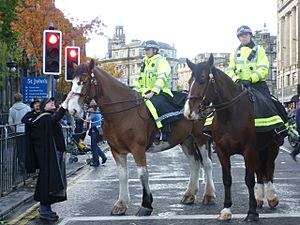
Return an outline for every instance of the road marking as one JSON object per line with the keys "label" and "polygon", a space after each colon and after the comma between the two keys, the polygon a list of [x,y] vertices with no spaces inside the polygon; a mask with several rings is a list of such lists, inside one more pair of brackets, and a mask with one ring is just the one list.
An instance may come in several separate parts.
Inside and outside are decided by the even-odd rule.
{"label": "road marking", "polygon": [[[135,216],[98,216],[92,217],[94,216],[88,217],[67,217],[62,220],[58,225],[66,225],[70,222],[87,221],[91,222],[92,221],[124,221],[128,220],[131,221],[152,220],[193,220],[197,219],[208,220],[214,219],[217,220],[217,215],[207,215],[204,214],[200,215],[179,215],[157,216],[141,217]],[[283,214],[275,213],[273,214],[259,214],[259,219],[266,218],[296,218],[300,217],[300,213],[290,214]],[[247,215],[245,214],[233,214],[232,219],[244,219]]]}
{"label": "road marking", "polygon": [[[189,181],[189,178],[185,177],[178,178],[153,178],[149,177],[149,181],[151,182],[156,181],[162,182],[160,181]],[[91,180],[85,179],[86,180],[81,180],[76,183],[90,183],[115,182],[119,182],[119,179],[104,179],[98,180],[100,179],[95,179]],[[274,180],[299,180],[299,178],[295,177],[289,177],[285,178],[274,178]],[[128,182],[140,182],[140,180],[135,178],[131,178],[133,179],[128,179]],[[234,181],[233,179],[233,183],[245,183],[245,181],[244,180],[238,181]],[[221,181],[217,181],[219,182],[214,181],[215,184],[221,183],[222,184],[224,183]],[[201,181],[204,179],[198,179]],[[151,183],[150,184],[151,186]]]}

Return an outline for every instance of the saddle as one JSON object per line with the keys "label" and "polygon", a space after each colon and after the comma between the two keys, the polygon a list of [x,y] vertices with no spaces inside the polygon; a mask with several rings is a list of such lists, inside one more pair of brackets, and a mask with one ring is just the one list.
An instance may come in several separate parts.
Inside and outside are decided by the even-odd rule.
{"label": "saddle", "polygon": [[163,125],[163,126],[171,123],[183,118],[183,109],[188,92],[184,91],[178,92],[173,91],[173,97],[165,93],[164,92],[158,95],[153,96],[150,101],[151,101],[157,111],[158,117],[155,121],[157,122],[160,121]]}

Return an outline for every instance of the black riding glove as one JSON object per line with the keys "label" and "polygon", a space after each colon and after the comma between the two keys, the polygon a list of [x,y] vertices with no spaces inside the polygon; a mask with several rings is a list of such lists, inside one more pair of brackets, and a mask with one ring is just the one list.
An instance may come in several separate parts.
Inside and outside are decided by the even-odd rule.
{"label": "black riding glove", "polygon": [[246,89],[250,87],[251,85],[251,81],[247,80],[238,80],[237,83],[238,84],[242,87],[242,89],[246,88]]}

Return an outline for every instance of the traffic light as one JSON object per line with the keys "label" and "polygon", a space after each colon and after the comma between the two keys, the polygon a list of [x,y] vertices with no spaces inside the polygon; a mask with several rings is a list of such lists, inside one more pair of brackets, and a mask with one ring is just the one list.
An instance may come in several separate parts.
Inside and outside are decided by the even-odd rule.
{"label": "traffic light", "polygon": [[71,81],[73,80],[74,68],[74,63],[77,65],[81,64],[80,63],[80,48],[78,47],[71,46],[67,46],[65,49],[65,80],[67,81]]}
{"label": "traffic light", "polygon": [[43,35],[43,73],[46,74],[58,75],[61,74],[61,59],[62,39],[62,35],[61,31],[55,30],[44,30]]}

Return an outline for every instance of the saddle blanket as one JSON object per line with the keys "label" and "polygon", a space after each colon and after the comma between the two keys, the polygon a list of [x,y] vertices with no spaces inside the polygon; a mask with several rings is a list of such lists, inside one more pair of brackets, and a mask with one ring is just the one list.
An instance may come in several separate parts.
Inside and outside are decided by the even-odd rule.
{"label": "saddle blanket", "polygon": [[160,122],[164,125],[168,124],[183,118],[183,109],[187,95],[187,92],[183,91],[184,92],[177,92],[173,91],[173,97],[163,92],[158,95],[154,95],[150,100],[154,106],[156,110],[159,117],[154,121],[156,122]]}

